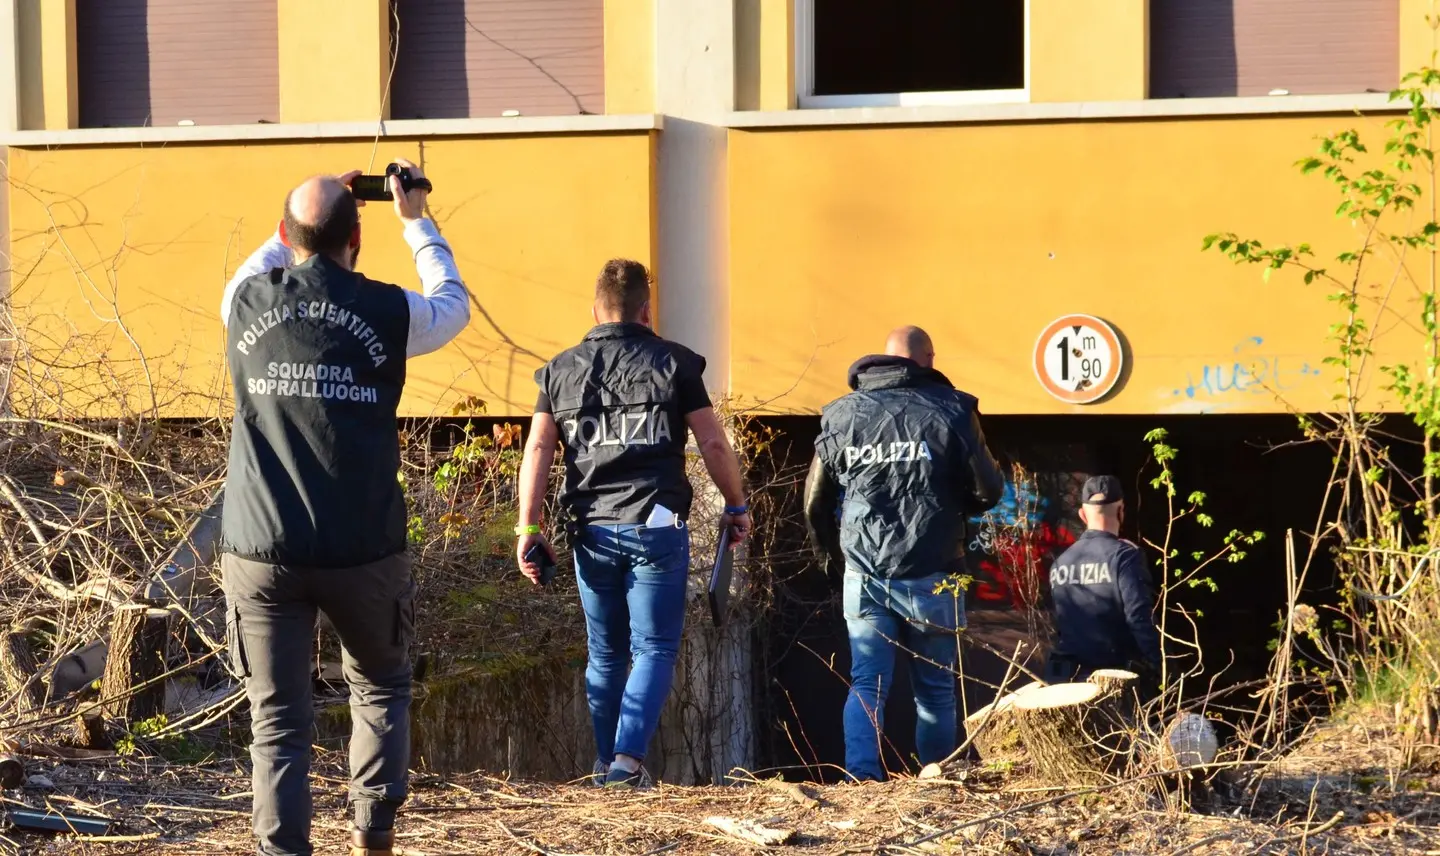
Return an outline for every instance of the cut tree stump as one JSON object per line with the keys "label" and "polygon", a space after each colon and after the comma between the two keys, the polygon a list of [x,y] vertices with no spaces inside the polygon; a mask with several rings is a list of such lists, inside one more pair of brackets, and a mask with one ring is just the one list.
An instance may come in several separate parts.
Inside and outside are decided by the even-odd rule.
{"label": "cut tree stump", "polygon": [[165,689],[161,676],[166,672],[166,654],[169,635],[169,611],[138,605],[126,605],[117,609],[111,631],[109,651],[101,687],[102,708],[107,716],[124,720],[133,724],[156,717],[164,711]]}
{"label": "cut tree stump", "polygon": [[964,720],[966,733],[982,761],[988,764],[1014,762],[1023,759],[1024,751],[1019,742],[1013,711],[1015,700],[1024,694],[1044,686],[1037,682],[1031,682],[975,711]]}
{"label": "cut tree stump", "polygon": [[1120,718],[1097,684],[1085,682],[1053,685],[1027,691],[1014,700],[1012,713],[1018,744],[1038,774],[1048,781],[1061,785],[1087,785],[1100,783],[1121,758],[1121,750],[1128,741]]}
{"label": "cut tree stump", "polygon": [[1122,692],[1135,683],[1140,676],[1136,673],[1131,671],[1119,669],[1099,669],[1090,674],[1087,681],[1100,687],[1102,694],[1107,696]]}
{"label": "cut tree stump", "polygon": [[1127,723],[1135,723],[1138,719],[1141,707],[1141,700],[1138,694],[1139,675],[1132,671],[1120,669],[1099,669],[1092,673],[1086,680],[1101,688],[1101,699],[1112,705],[1115,712]]}
{"label": "cut tree stump", "polygon": [[15,718],[22,718],[42,708],[45,702],[45,692],[42,684],[36,676],[39,666],[26,639],[21,633],[9,632],[0,641],[0,682],[7,700],[13,700]]}
{"label": "cut tree stump", "polygon": [[113,745],[106,732],[103,719],[99,714],[87,710],[78,713],[68,719],[57,728],[54,738],[59,745],[77,749],[96,750],[105,750],[112,749]]}

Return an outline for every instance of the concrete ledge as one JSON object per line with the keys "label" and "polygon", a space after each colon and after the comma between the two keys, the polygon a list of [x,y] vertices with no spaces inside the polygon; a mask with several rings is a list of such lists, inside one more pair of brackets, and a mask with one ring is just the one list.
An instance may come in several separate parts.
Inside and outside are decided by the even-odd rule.
{"label": "concrete ledge", "polygon": [[620,115],[558,116],[499,118],[481,118],[302,124],[263,124],[16,131],[0,133],[0,145],[18,147],[125,145],[156,143],[285,141],[339,139],[403,138],[446,136],[484,136],[538,134],[573,134],[660,130],[663,126],[662,116],[652,114],[625,114]]}
{"label": "concrete ledge", "polygon": [[829,108],[765,112],[731,112],[726,118],[727,127],[741,129],[1002,122],[1249,116],[1297,114],[1371,112],[1398,112],[1408,108],[1407,104],[1390,102],[1388,93],[1367,93],[1351,95],[1271,96],[1223,98],[1152,99],[1130,101],[987,104],[944,106]]}

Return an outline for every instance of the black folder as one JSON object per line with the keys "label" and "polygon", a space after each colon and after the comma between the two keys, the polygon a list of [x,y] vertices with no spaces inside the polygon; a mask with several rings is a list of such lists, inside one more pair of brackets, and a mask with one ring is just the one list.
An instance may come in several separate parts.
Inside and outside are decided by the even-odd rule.
{"label": "black folder", "polygon": [[722,626],[727,609],[733,572],[733,552],[730,548],[730,528],[722,519],[717,546],[717,550],[711,574],[708,591],[708,598],[713,625],[718,628]]}

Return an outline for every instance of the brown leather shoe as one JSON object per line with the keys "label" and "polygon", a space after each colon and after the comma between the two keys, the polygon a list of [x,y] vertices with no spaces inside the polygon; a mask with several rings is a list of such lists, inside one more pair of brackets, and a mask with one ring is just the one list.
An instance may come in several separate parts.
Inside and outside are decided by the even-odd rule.
{"label": "brown leather shoe", "polygon": [[393,830],[365,830],[353,829],[350,852],[351,856],[395,856]]}

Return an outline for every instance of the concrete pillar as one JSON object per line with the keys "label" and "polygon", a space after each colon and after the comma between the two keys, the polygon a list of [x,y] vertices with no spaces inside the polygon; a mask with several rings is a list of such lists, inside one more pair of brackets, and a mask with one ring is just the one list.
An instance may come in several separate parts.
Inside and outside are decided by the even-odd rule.
{"label": "concrete pillar", "polygon": [[706,383],[713,393],[729,390],[728,193],[725,118],[735,104],[734,0],[655,0],[655,111],[664,115],[664,130],[659,134],[657,162],[657,237],[658,325],[660,334],[685,344],[707,357]]}
{"label": "concrete pillar", "polygon": [[[278,0],[280,115],[281,123],[345,122],[388,119],[389,105],[385,90],[390,68],[390,14],[388,0]],[[407,37],[402,29],[400,39]]]}
{"label": "concrete pillar", "polygon": [[1029,85],[1031,102],[1067,102],[1141,100],[1148,96],[1148,0],[1029,0]]}
{"label": "concrete pillar", "polygon": [[78,94],[75,7],[75,0],[16,0],[15,19],[17,46],[15,53],[17,64],[20,124],[23,129],[59,130],[78,127]]}

